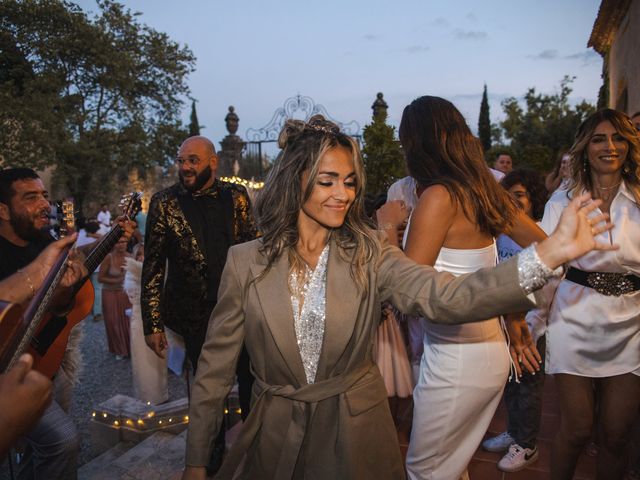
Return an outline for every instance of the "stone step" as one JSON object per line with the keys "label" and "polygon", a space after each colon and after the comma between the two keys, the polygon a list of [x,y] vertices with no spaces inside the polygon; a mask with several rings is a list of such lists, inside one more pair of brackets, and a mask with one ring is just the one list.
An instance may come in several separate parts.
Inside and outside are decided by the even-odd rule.
{"label": "stone step", "polygon": [[154,455],[157,451],[162,449],[174,439],[175,435],[163,432],[157,432],[132,448],[122,455],[112,463],[113,466],[124,471],[131,471],[140,465],[148,463],[148,459]]}
{"label": "stone step", "polygon": [[[177,435],[159,431],[135,446],[122,442],[80,468],[78,472],[78,480],[179,480],[183,469],[187,432],[186,430]],[[243,424],[239,422],[227,432],[226,439],[227,447],[230,448],[235,441]]]}
{"label": "stone step", "polygon": [[78,480],[105,480],[114,478],[114,473],[111,468],[111,464],[122,455],[132,448],[134,444],[126,442],[120,442],[110,449],[82,466],[78,470]]}
{"label": "stone step", "polygon": [[176,435],[146,459],[127,471],[124,479],[129,480],[167,480],[177,478],[179,479],[183,470],[186,441],[186,431],[178,435]]}

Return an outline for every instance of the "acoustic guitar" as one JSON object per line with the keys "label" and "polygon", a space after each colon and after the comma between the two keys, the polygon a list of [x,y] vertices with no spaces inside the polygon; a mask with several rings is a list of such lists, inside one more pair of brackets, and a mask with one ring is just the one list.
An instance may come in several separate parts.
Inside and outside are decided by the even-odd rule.
{"label": "acoustic guitar", "polygon": [[[22,349],[17,349],[13,357],[17,360],[21,353],[26,351],[34,356],[34,368],[49,377],[53,377],[57,371],[63,359],[70,334],[73,328],[91,313],[94,299],[94,289],[88,278],[91,273],[96,270],[106,256],[110,252],[122,235],[123,230],[117,223],[110,231],[99,240],[97,244],[87,256],[84,263],[88,273],[87,277],[76,284],[74,288],[74,302],[72,310],[63,315],[55,315],[44,309],[43,321],[39,321],[37,326],[30,328],[27,339],[21,342]],[[140,211],[142,194],[137,191],[124,196],[120,203],[124,215],[129,218],[133,218]],[[0,372],[4,364],[0,359]],[[0,327],[5,320],[1,319]],[[0,328],[0,339],[2,334]]]}
{"label": "acoustic guitar", "polygon": [[[22,353],[27,350],[29,341],[40,326],[52,301],[55,292],[64,274],[70,247],[61,252],[45,279],[24,312],[19,304],[2,303],[2,311],[0,315],[0,372],[4,372],[12,368]],[[74,231],[75,225],[74,207],[72,202],[58,202],[58,218],[60,226],[60,234],[61,238]]]}

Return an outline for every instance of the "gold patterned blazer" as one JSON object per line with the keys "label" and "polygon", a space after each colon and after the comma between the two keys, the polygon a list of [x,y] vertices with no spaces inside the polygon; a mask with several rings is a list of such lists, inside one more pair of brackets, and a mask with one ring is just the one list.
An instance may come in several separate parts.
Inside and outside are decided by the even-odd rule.
{"label": "gold patterned blazer", "polygon": [[[145,240],[145,257],[142,274],[141,311],[145,335],[164,331],[164,325],[183,335],[191,334],[208,321],[211,306],[207,299],[207,264],[201,240],[197,234],[197,229],[192,228],[180,204],[180,196],[190,195],[179,182],[153,195],[149,208]],[[230,200],[222,205],[225,210],[225,225],[230,245],[246,242],[256,237],[256,229],[247,192],[242,186],[216,180],[211,190],[211,195]]]}

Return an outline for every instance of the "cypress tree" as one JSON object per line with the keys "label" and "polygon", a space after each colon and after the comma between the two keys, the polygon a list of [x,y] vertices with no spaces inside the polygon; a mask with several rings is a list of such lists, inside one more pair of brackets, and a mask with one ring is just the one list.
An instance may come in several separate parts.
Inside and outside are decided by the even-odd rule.
{"label": "cypress tree", "polygon": [[485,152],[491,148],[491,128],[489,107],[487,91],[487,87],[485,83],[481,104],[478,123],[478,134]]}
{"label": "cypress tree", "polygon": [[367,178],[367,194],[374,196],[385,192],[392,183],[405,175],[404,161],[399,141],[395,137],[395,127],[386,124],[388,106],[384,100],[382,93],[378,93],[376,102],[372,106],[373,112],[372,123],[364,127],[363,135],[364,145],[362,152]]}
{"label": "cypress tree", "polygon": [[189,132],[189,137],[196,136],[200,136],[200,126],[198,120],[196,111],[195,100],[193,100],[192,105],[190,117]]}

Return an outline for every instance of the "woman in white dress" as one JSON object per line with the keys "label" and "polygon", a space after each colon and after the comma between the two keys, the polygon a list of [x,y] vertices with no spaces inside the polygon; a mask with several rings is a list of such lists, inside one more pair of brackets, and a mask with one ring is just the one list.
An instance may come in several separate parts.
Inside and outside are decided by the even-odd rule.
{"label": "woman in white dress", "polygon": [[[620,244],[619,251],[593,252],[577,260],[570,262],[566,277],[559,285],[550,311],[547,338],[547,373],[554,374],[559,396],[562,424],[553,444],[551,468],[551,479],[572,479],[577,460],[595,424],[598,436],[597,479],[622,479],[626,461],[625,454],[631,428],[640,406],[640,276],[640,144],[638,134],[627,115],[607,108],[590,116],[580,127],[570,152],[572,156],[571,180],[567,190],[556,190],[547,204],[541,226],[548,232],[553,230],[561,213],[573,197],[585,191],[602,200],[600,211],[609,214],[615,226],[611,231],[598,236],[599,241]],[[596,403],[598,407],[597,421],[594,413]]]}
{"label": "woman in white dress", "polygon": [[132,305],[130,325],[131,359],[134,395],[140,400],[156,405],[166,402],[169,398],[167,372],[167,359],[160,358],[146,345],[143,332],[140,305],[141,281],[143,254],[143,245],[139,243],[135,258],[126,258],[126,272],[124,282],[124,289],[128,296]]}
{"label": "woman in white dress", "polygon": [[[437,97],[423,96],[404,109],[399,132],[411,176],[425,189],[411,218],[405,252],[409,258],[421,264],[432,265],[438,270],[460,275],[495,265],[497,261],[494,237],[506,232],[519,243],[525,245],[545,238],[544,233],[518,208],[516,204],[494,179],[486,165],[479,140],[473,136],[460,112],[450,102]],[[410,479],[456,480],[464,475],[469,461],[480,443],[500,400],[509,372],[509,352],[499,319],[495,317],[475,324],[447,325],[426,322],[423,354],[419,380],[414,392],[414,418],[411,439],[407,455],[407,469]]]}

